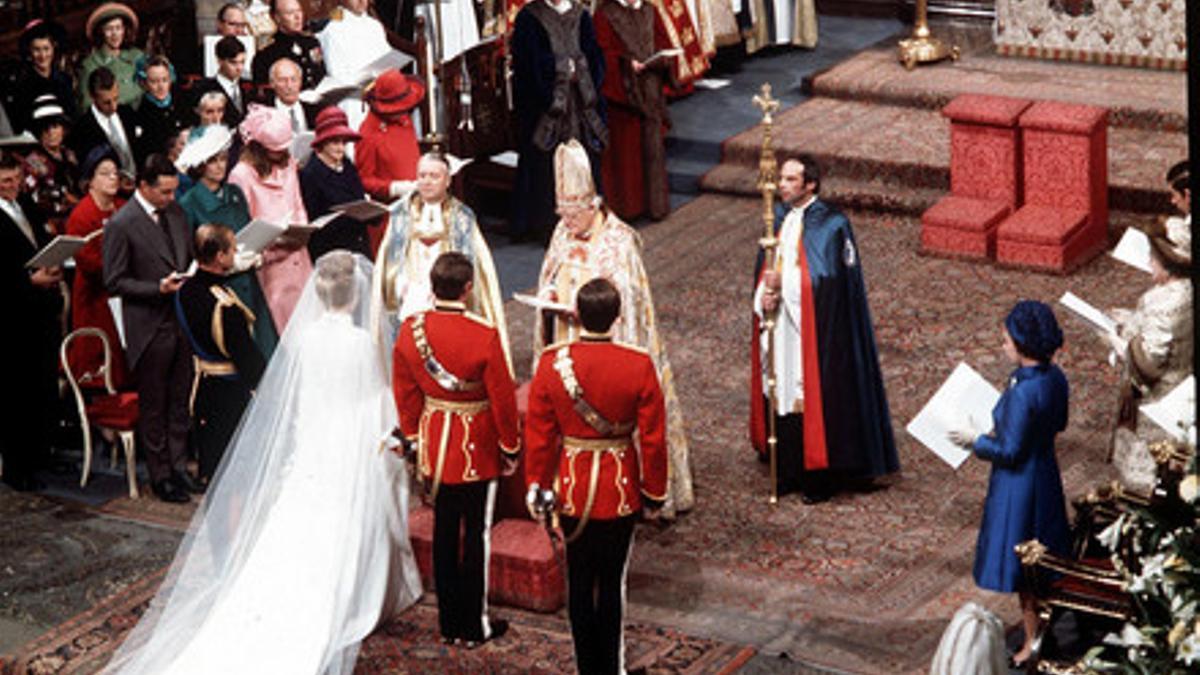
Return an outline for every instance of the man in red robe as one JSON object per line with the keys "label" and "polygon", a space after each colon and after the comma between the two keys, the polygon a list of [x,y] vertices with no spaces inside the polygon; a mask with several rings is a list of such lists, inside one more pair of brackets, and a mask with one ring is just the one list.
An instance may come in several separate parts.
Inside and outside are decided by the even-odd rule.
{"label": "man in red robe", "polygon": [[661,20],[651,5],[643,0],[600,0],[596,8],[595,21],[596,38],[604,55],[606,76],[600,90],[607,104],[610,141],[602,155],[602,180],[607,189],[607,203],[619,217],[628,221],[645,214],[658,221],[669,214],[669,192],[665,158],[664,131],[668,124],[663,84],[674,85],[672,71],[676,56],[652,56],[659,51],[672,48]]}

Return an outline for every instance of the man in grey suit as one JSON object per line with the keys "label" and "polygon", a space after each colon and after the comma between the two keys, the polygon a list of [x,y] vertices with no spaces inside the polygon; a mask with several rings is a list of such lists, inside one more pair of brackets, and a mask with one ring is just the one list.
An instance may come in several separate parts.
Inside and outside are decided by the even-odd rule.
{"label": "man in grey suit", "polygon": [[166,502],[188,502],[188,492],[201,492],[201,486],[187,473],[190,389],[193,375],[192,350],[175,317],[173,299],[194,256],[191,231],[183,211],[173,200],[179,177],[173,163],[161,154],[150,154],[140,168],[135,195],[113,216],[105,229],[103,252],[105,284],[110,295],[121,298],[127,358],[139,395],[138,433],[155,495]]}

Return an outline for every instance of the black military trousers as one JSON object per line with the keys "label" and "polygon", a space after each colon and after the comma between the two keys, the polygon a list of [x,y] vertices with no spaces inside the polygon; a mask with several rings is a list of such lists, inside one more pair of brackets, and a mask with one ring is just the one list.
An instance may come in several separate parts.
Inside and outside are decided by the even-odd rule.
{"label": "black military trousers", "polygon": [[[434,577],[439,609],[439,626],[442,637],[480,642],[491,634],[487,619],[487,588],[486,577],[490,547],[490,532],[497,480],[440,486],[434,505],[435,516],[433,546]],[[460,527],[462,532],[460,552]]]}
{"label": "black military trousers", "polygon": [[[636,514],[611,520],[589,521],[580,536],[566,546],[568,569],[568,607],[578,671],[582,675],[617,675],[623,671],[623,619],[627,565],[631,550]],[[569,536],[578,527],[578,519],[562,516],[563,531]]]}
{"label": "black military trousers", "polygon": [[227,446],[240,421],[242,415],[250,400],[250,392],[236,376],[231,378],[203,376],[197,389],[194,405],[193,434],[199,457],[199,477],[206,482],[211,479],[224,455]]}

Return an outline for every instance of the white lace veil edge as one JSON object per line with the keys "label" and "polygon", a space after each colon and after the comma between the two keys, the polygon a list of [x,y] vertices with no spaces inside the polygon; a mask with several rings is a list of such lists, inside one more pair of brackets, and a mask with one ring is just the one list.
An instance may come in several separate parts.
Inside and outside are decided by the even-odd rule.
{"label": "white lace veil edge", "polygon": [[[144,673],[148,675],[167,672],[174,657],[206,619],[231,579],[242,569],[277,495],[298,444],[296,426],[301,348],[309,329],[330,312],[318,295],[317,281],[326,267],[336,263],[344,272],[351,262],[357,303],[349,313],[355,326],[367,330],[370,326],[372,263],[363,256],[335,250],[318,260],[255,394],[229,444],[209,490],[192,519],[162,585],[142,617],[104,669],[105,673]],[[344,645],[331,644],[325,659],[339,673],[354,665],[357,641]],[[388,526],[407,541],[406,524],[402,518]],[[401,474],[399,490],[407,497],[407,486]],[[373,374],[382,380],[371,385],[387,387],[376,369]],[[368,368],[378,369],[374,358]]]}

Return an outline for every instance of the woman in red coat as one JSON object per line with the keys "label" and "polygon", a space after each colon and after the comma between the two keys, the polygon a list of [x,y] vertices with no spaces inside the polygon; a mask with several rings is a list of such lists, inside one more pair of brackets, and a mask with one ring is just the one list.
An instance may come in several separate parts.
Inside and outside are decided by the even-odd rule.
{"label": "woman in red coat", "polygon": [[[127,367],[103,281],[102,251],[103,235],[98,235],[75,254],[76,269],[71,296],[72,330],[84,327],[97,327],[104,331],[108,339],[112,355],[111,367],[113,384],[119,390],[130,384]],[[83,178],[89,187],[87,193],[71,212],[66,224],[67,234],[84,237],[104,227],[111,215],[125,203],[117,195],[119,184],[119,160],[109,145],[101,145],[91,151],[83,164]],[[70,361],[79,372],[93,371],[103,363],[103,351],[96,340],[78,340],[71,345]]]}
{"label": "woman in red coat", "polygon": [[[392,69],[385,72],[378,77],[367,97],[371,109],[358,131],[362,138],[355,144],[355,163],[365,189],[376,200],[389,202],[415,189],[416,168],[421,154],[410,113],[425,96],[425,85],[420,79]],[[377,252],[385,228],[380,226],[368,228],[372,260]]]}

